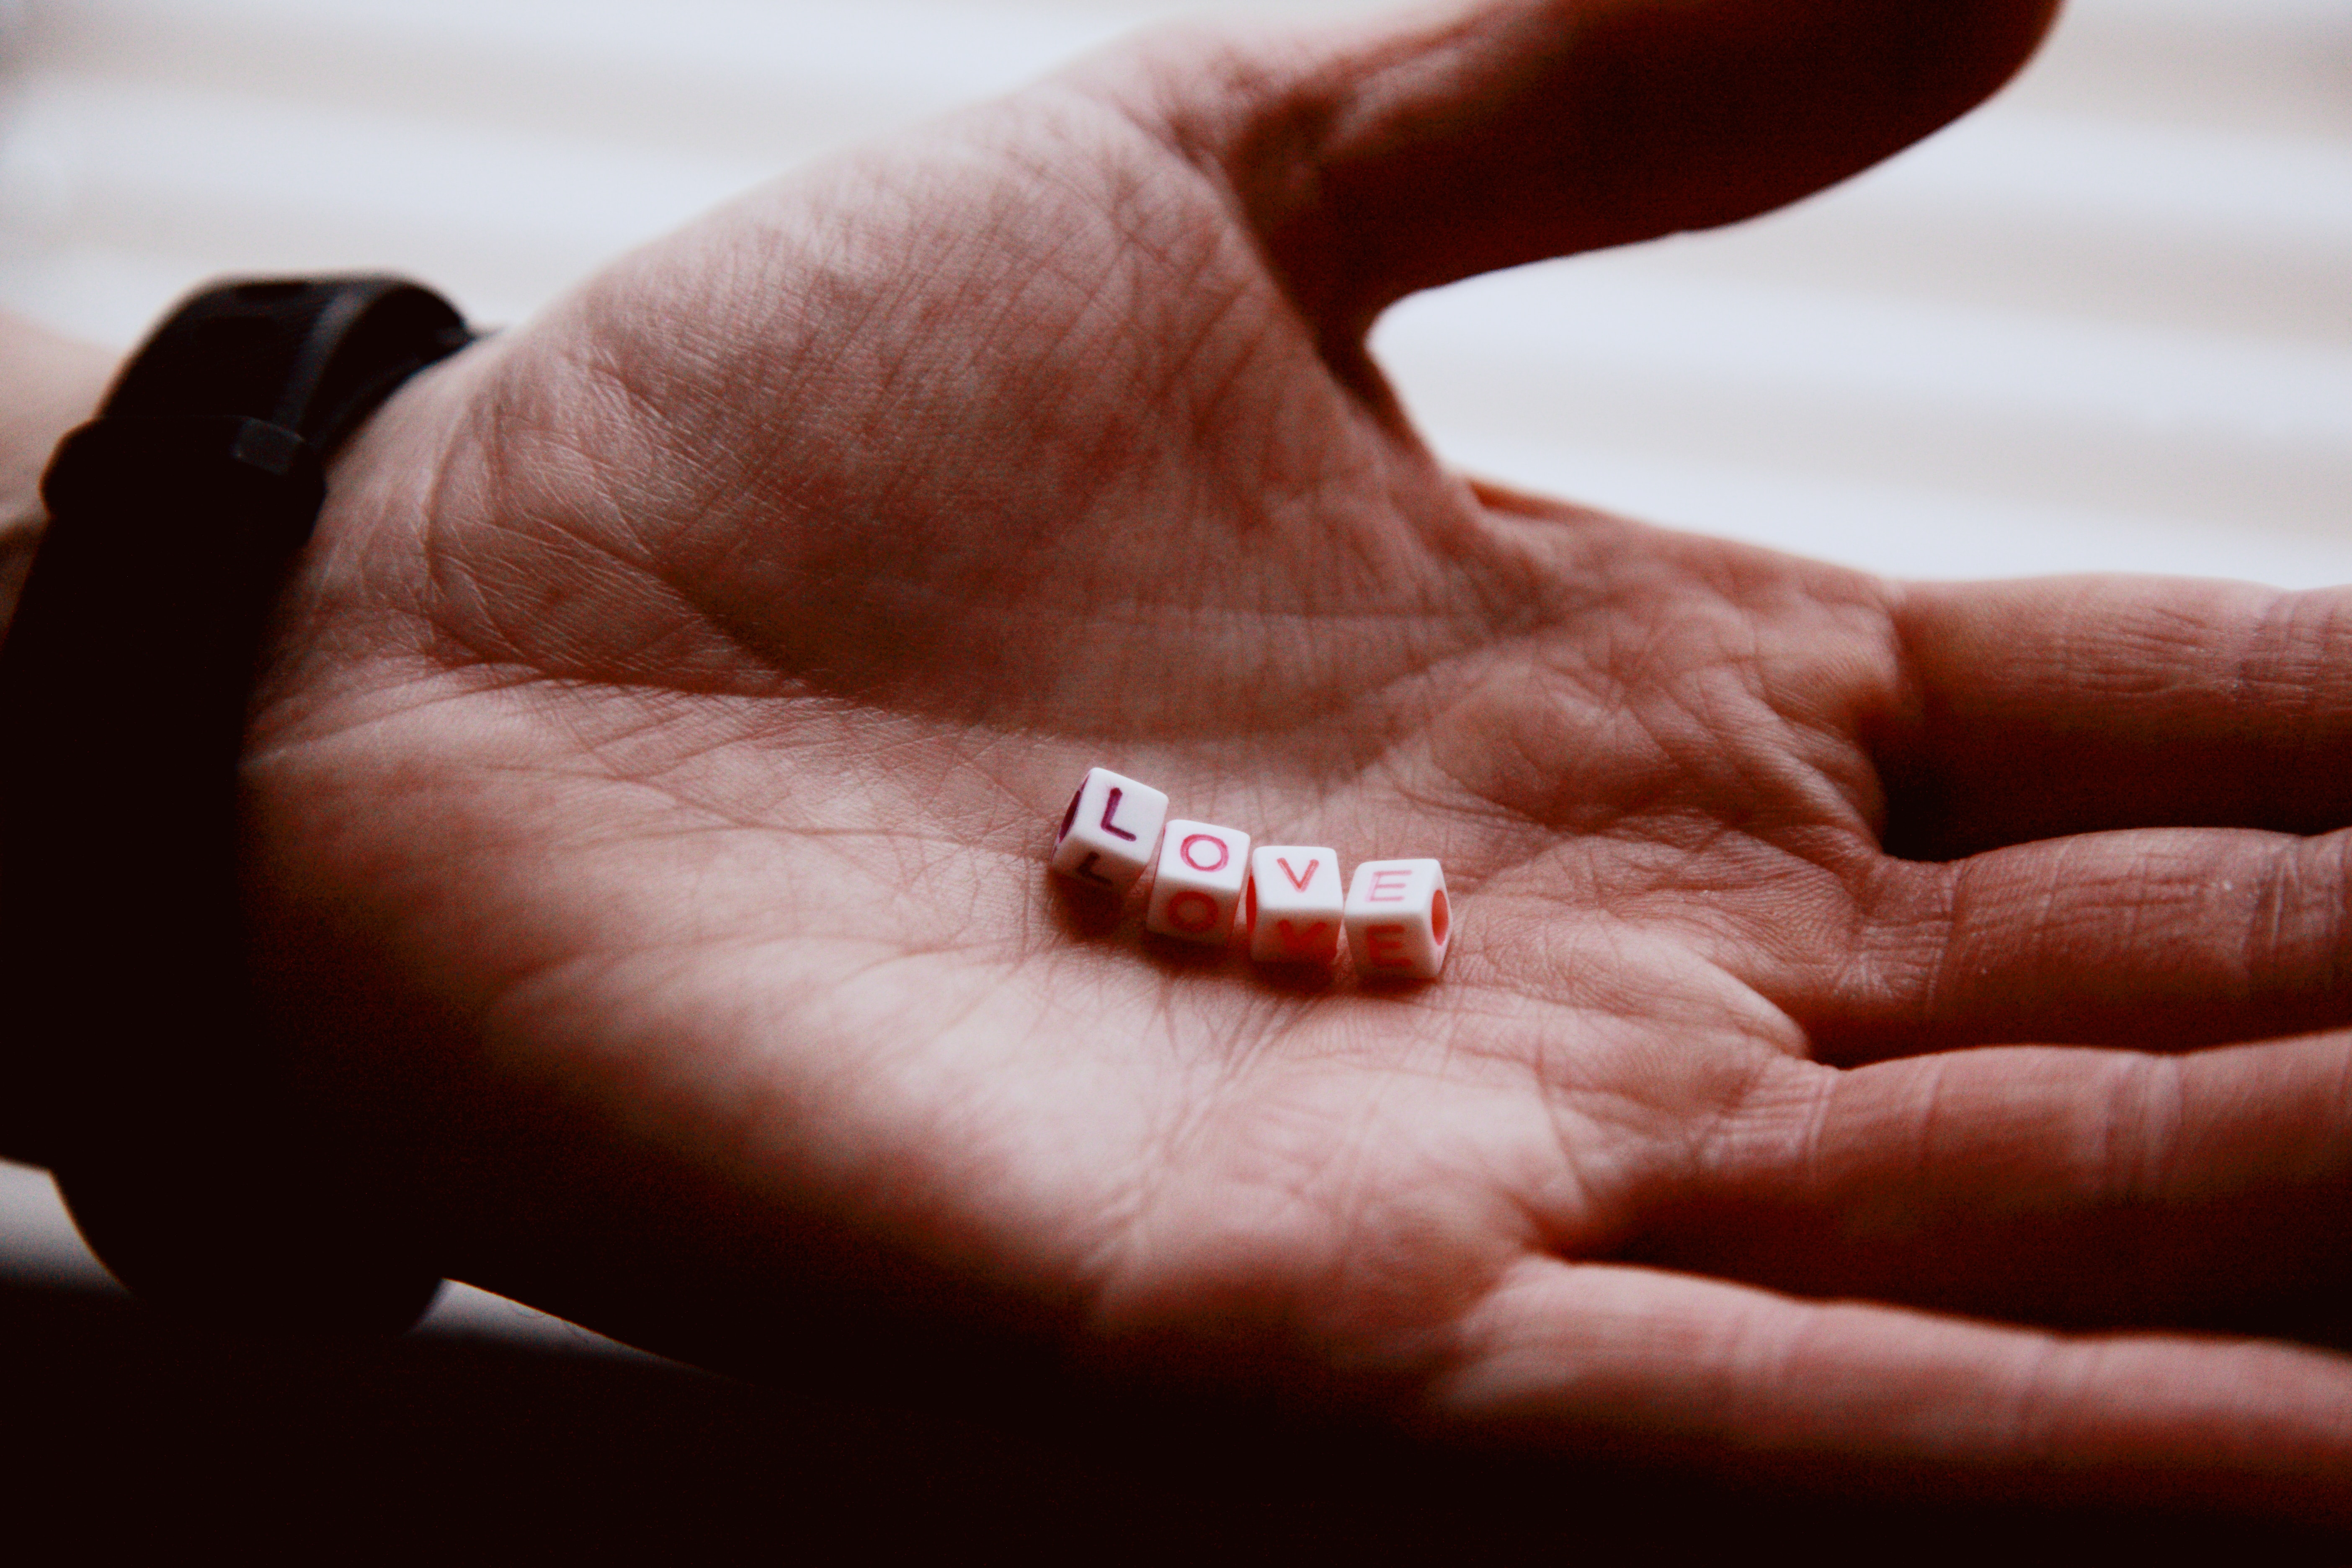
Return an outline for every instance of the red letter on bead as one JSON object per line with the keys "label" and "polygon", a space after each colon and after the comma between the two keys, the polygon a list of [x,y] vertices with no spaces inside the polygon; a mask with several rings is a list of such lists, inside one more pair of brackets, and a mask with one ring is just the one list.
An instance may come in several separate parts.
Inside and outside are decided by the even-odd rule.
{"label": "red letter on bead", "polygon": [[1242,902],[1249,846],[1249,835],[1214,825],[1180,820],[1167,822],[1147,916],[1147,929],[1161,934],[1205,943],[1223,943],[1232,930]]}
{"label": "red letter on bead", "polygon": [[1163,793],[1104,769],[1091,769],[1071,800],[1061,823],[1051,864],[1055,872],[1120,892],[1131,886],[1150,863],[1168,805]]}
{"label": "red letter on bead", "polygon": [[1255,849],[1251,856],[1248,926],[1251,956],[1258,962],[1329,963],[1337,958],[1344,901],[1337,856],[1330,848],[1318,847],[1271,846]]}
{"label": "red letter on bead", "polygon": [[1349,943],[1360,973],[1367,977],[1433,979],[1442,971],[1451,946],[1450,908],[1441,865],[1433,858],[1367,863],[1358,868],[1346,903],[1345,918]]}

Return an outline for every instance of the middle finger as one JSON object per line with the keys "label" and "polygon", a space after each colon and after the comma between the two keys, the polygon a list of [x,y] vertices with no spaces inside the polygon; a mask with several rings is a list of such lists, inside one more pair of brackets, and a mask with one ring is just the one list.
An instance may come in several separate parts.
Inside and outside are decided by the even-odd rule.
{"label": "middle finger", "polygon": [[1808,1029],[1818,1058],[1851,1063],[1985,1043],[2108,1044],[2169,1051],[2352,1023],[2352,960],[2347,960],[2347,889],[2352,871],[2352,834],[2312,837],[2236,829],[2140,829],[2014,845],[1945,864],[1876,858],[1847,872],[1854,921],[1834,939],[1780,950],[1750,981]]}

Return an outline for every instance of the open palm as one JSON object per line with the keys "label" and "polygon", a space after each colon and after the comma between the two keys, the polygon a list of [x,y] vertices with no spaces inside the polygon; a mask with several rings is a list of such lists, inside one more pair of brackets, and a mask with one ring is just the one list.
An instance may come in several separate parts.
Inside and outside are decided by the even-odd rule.
{"label": "open palm", "polygon": [[[820,1359],[854,1380],[1050,1362],[1082,1377],[1273,1386],[1411,1424],[1770,1465],[1822,1479],[2351,1507],[2352,1363],[2290,1342],[2150,1331],[2263,1328],[2352,1274],[2326,1244],[2352,1215],[2342,1037],[2199,1049],[2345,1023],[2342,840],[2352,794],[2329,761],[2347,722],[2341,600],[2142,582],[1919,590],[1474,486],[1422,447],[1360,346],[1377,310],[1402,293],[1482,268],[1744,216],[1852,173],[1990,91],[2033,44],[2042,3],[1507,4],[1327,37],[1171,37],[758,194],[615,268],[559,309],[413,384],[353,447],[289,610],[251,757],[256,910],[317,1114],[414,1193],[452,1271],[680,1354],[772,1369]],[[1460,933],[1440,984],[1381,989],[1168,945],[1047,876],[1052,825],[1078,774],[1099,763],[1166,788],[1177,812],[1346,857],[1441,857]]]}

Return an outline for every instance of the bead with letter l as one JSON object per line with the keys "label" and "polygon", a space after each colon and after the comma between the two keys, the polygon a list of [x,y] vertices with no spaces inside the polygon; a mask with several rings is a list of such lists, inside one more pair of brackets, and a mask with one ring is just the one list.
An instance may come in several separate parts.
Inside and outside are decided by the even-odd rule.
{"label": "bead with letter l", "polygon": [[1165,793],[1098,766],[1089,771],[1071,800],[1061,823],[1051,864],[1054,870],[1078,881],[1120,894],[1129,889],[1150,864],[1160,839],[1169,803]]}
{"label": "bead with letter l", "polygon": [[1442,867],[1436,859],[1402,859],[1365,862],[1356,868],[1344,908],[1349,946],[1360,975],[1370,978],[1434,979],[1444,967],[1451,942],[1450,907]]}
{"label": "bead with letter l", "polygon": [[1254,961],[1329,964],[1336,960],[1342,926],[1344,896],[1337,853],[1327,847],[1265,846],[1252,851],[1250,880],[1245,897],[1244,921]]}
{"label": "bead with letter l", "polygon": [[1202,943],[1223,943],[1234,925],[1247,874],[1250,836],[1238,830],[1179,819],[1167,823],[1146,920],[1149,931]]}

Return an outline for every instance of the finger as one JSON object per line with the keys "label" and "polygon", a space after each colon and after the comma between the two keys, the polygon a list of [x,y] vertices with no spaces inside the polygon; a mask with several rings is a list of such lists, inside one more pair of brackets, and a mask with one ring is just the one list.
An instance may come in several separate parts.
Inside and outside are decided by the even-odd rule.
{"label": "finger", "polygon": [[1942,864],[1880,859],[1858,894],[1863,921],[1852,939],[1792,946],[1790,973],[1753,975],[1754,982],[1809,1030],[1816,1058],[1849,1063],[1986,1043],[2100,1044],[2174,1051],[2352,1024],[2352,835],[2306,838],[2250,830],[2145,829],[2036,841]]}
{"label": "finger", "polygon": [[1911,691],[1874,748],[1888,795],[1885,843],[1895,852],[1930,858],[2088,829],[2143,826],[2236,826],[2308,834],[2352,824],[2352,596],[2340,590],[2295,594],[2231,584],[2105,578],[1916,587],[1895,612]]}
{"label": "finger", "polygon": [[1536,1259],[1518,1267],[1471,1322],[1460,1368],[1434,1395],[1439,1424],[1592,1450],[1711,1464],[1746,1478],[1933,1497],[2124,1503],[2270,1511],[2336,1523],[2352,1521],[2352,1363],[2326,1353],[2277,1344],[2143,1337],[2070,1339],[1868,1305],[1811,1303],[1670,1273]]}
{"label": "finger", "polygon": [[1811,1296],[1849,1295],[2073,1327],[2147,1324],[2256,1327],[2337,1334],[2351,1321],[2352,1258],[2341,1242],[2352,1222],[2352,1038],[2335,1034],[2177,1057],[2057,1047],[2000,1047],[1906,1059],[1845,1072],[1791,1060],[1765,1073],[1679,1170],[1661,1175],[1625,1257],[1715,1272]]}
{"label": "finger", "polygon": [[1488,0],[1327,37],[1269,65],[1261,57],[1223,74],[1236,88],[1219,101],[1182,100],[1176,133],[1223,162],[1297,295],[1339,339],[1359,333],[1384,304],[1415,289],[1533,259],[1726,223],[1778,206],[1853,174],[1934,130],[1990,93],[2026,58],[2056,9],[2053,0]]}

